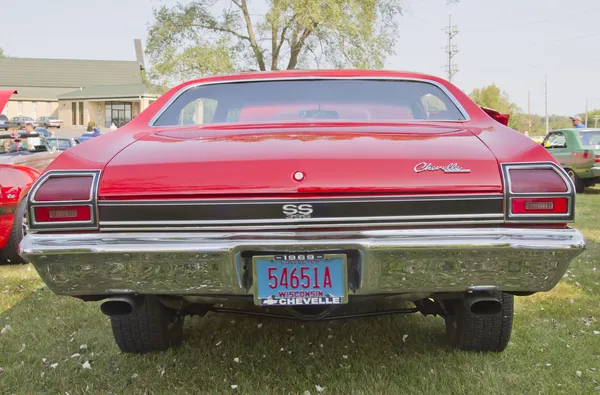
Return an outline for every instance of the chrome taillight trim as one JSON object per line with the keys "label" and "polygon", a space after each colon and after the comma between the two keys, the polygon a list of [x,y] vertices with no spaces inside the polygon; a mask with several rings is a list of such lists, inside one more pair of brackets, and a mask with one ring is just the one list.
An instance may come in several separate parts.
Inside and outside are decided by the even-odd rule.
{"label": "chrome taillight trim", "polygon": [[[29,230],[34,233],[37,231],[59,231],[82,230],[97,230],[99,226],[98,219],[98,210],[97,197],[101,171],[99,170],[51,170],[39,177],[33,185],[28,195],[27,211],[29,219]],[[35,199],[37,193],[40,187],[50,178],[64,178],[67,177],[92,177],[92,181],[88,200],[74,200],[43,202]],[[90,207],[90,221],[67,221],[37,222],[35,216],[35,207],[52,207],[55,206],[86,206]]]}
{"label": "chrome taillight trim", "polygon": [[[572,223],[575,219],[575,188],[573,182],[563,168],[554,162],[521,162],[517,163],[503,163],[501,164],[504,187],[504,215],[506,223]],[[564,181],[567,188],[567,192],[545,192],[517,193],[512,191],[510,172],[511,169],[551,169]],[[513,198],[567,198],[567,213],[512,214],[512,202]]]}

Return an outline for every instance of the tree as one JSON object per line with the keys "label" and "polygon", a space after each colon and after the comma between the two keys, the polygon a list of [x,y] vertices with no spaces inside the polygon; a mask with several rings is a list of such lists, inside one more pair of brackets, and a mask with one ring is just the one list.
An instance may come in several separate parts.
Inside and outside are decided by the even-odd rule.
{"label": "tree", "polygon": [[3,58],[5,58],[6,57],[4,53],[4,51],[2,47],[0,47],[0,59]]}
{"label": "tree", "polygon": [[256,1],[252,3],[255,9],[250,9],[247,0],[193,0],[185,4],[178,4],[173,7],[162,6],[154,11],[154,20],[148,30],[147,53],[150,61],[153,65],[150,76],[168,84],[170,80],[179,81],[208,74],[223,73],[244,70],[267,70],[326,67],[382,68],[386,57],[394,53],[394,46],[398,35],[397,22],[402,12],[402,0],[264,0],[262,6],[267,11],[259,16],[255,12],[261,8]]}
{"label": "tree", "polygon": [[[586,126],[591,128],[595,128],[600,126],[600,109],[594,109],[596,110],[589,111],[587,115],[588,115],[588,121]],[[585,123],[585,113],[579,115]]]}

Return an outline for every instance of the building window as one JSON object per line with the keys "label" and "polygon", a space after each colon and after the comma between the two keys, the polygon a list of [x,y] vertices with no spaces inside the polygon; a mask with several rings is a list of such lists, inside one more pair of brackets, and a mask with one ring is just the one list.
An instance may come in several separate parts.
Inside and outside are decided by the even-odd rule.
{"label": "building window", "polygon": [[32,102],[32,111],[31,116],[33,119],[37,119],[37,102]]}
{"label": "building window", "polygon": [[102,107],[101,103],[98,103],[97,108],[97,124],[98,126],[102,125]]}
{"label": "building window", "polygon": [[77,106],[76,102],[72,102],[72,124],[73,126],[77,125]]}
{"label": "building window", "polygon": [[79,125],[84,125],[84,115],[83,106],[83,102],[79,102]]}
{"label": "building window", "polygon": [[20,101],[18,103],[18,112],[17,116],[22,116],[23,110],[23,103],[24,102]]}
{"label": "building window", "polygon": [[132,102],[106,102],[105,107],[106,107],[105,114],[105,127],[110,127],[114,123],[116,127],[120,127],[131,121],[132,117]]}

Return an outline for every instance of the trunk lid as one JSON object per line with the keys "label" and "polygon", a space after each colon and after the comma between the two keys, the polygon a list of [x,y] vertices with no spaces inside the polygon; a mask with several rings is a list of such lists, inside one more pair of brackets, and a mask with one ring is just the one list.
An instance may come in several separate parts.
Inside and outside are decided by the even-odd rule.
{"label": "trunk lid", "polygon": [[[402,127],[304,128],[245,130],[233,130],[173,129],[160,131],[139,140],[124,149],[111,160],[103,172],[99,193],[100,198],[188,197],[214,195],[314,194],[411,193],[498,193],[502,191],[502,183],[496,159],[487,147],[472,133],[453,126],[425,125],[407,126]],[[302,181],[294,181],[294,173],[300,171],[305,175]],[[459,168],[470,171],[457,172]]]}

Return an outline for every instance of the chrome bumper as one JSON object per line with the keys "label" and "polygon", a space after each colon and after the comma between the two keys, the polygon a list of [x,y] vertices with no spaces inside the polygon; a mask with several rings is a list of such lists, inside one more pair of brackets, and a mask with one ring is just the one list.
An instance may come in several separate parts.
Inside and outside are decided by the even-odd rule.
{"label": "chrome bumper", "polygon": [[500,290],[530,292],[551,290],[563,276],[570,262],[585,249],[585,242],[580,232],[574,229],[530,229],[508,228],[449,229],[344,231],[324,232],[169,233],[30,234],[26,235],[20,246],[21,254],[34,265],[43,280],[53,292],[63,295],[101,295],[129,293],[221,296],[232,295],[250,295],[251,272],[244,254],[254,252],[279,251],[295,252],[318,251],[348,251],[356,256],[355,266],[357,282],[351,294],[463,292],[481,287],[496,287]]}

